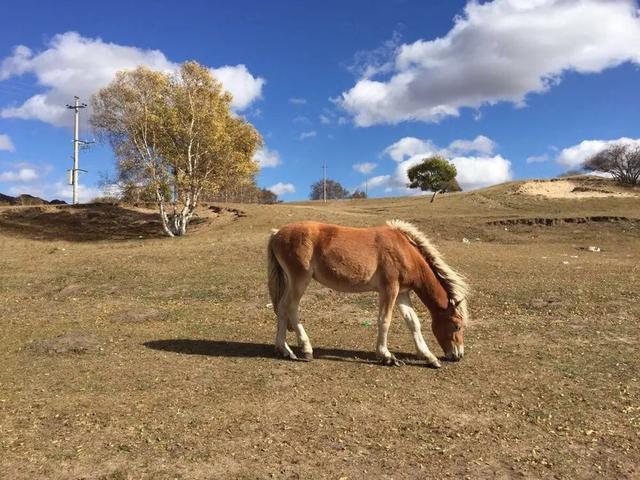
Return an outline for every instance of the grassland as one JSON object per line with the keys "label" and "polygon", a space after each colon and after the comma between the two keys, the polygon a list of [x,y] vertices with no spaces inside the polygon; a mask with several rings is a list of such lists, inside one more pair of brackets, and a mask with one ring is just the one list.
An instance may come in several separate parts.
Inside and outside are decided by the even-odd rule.
{"label": "grassland", "polygon": [[[424,197],[258,206],[236,205],[246,216],[204,210],[191,235],[176,240],[160,237],[153,212],[105,206],[67,207],[9,207],[0,211],[0,479],[100,479],[311,478],[637,478],[640,474],[640,329],[640,197],[556,199],[516,194],[517,182],[470,193],[448,194],[430,204]],[[429,370],[414,358],[412,342],[399,316],[390,330],[390,350],[409,362],[402,368],[381,367],[374,359],[376,294],[340,295],[314,283],[302,300],[302,319],[316,351],[314,363],[287,362],[273,357],[274,319],[266,290],[264,249],[269,229],[304,218],[356,226],[379,224],[392,217],[414,222],[434,240],[454,267],[466,274],[473,288],[472,320],[465,337],[465,360]],[[439,353],[424,308],[419,308],[428,344]]]}

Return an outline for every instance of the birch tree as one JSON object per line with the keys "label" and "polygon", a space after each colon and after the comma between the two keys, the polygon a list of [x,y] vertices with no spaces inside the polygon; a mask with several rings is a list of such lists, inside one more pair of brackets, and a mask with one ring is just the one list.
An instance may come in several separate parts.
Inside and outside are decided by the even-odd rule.
{"label": "birch tree", "polygon": [[[194,62],[185,62],[176,73],[155,72],[143,67],[130,71],[118,73],[114,81],[94,96],[92,123],[100,137],[110,141],[117,159],[118,176],[121,183],[139,186],[148,186],[154,193],[164,231],[168,236],[180,236],[186,233],[187,227],[203,194],[214,195],[231,181],[250,177],[258,170],[252,156],[262,143],[261,137],[253,126],[231,112],[230,106],[232,98],[206,68]],[[171,191],[170,200],[165,194]]]}

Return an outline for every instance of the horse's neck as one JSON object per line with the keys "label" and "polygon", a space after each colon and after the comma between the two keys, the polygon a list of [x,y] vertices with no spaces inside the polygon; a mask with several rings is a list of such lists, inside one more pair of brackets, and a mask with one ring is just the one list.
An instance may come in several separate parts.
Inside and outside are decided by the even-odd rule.
{"label": "horse's neck", "polygon": [[415,292],[432,314],[445,310],[449,307],[449,296],[446,290],[429,266],[427,266],[415,288]]}

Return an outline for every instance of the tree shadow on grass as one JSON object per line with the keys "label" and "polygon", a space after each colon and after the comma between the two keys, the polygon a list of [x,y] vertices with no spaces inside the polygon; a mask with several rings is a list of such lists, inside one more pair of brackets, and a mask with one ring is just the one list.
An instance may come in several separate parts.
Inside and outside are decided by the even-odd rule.
{"label": "tree shadow on grass", "polygon": [[[267,358],[271,359],[278,358],[273,344],[253,343],[247,342],[185,339],[168,339],[145,342],[144,346],[151,349],[185,354],[235,358],[239,357],[250,358]],[[371,351],[351,350],[328,348],[314,347],[314,359],[361,363],[378,363],[375,353]],[[399,358],[412,361],[417,360],[416,355],[404,353],[395,353]]]}
{"label": "tree shadow on grass", "polygon": [[[0,230],[10,235],[48,241],[63,240],[73,242],[86,242],[106,240],[125,240],[145,238],[165,238],[158,213],[149,210],[145,211],[108,204],[84,204],[79,205],[17,207],[0,210]],[[199,219],[193,219],[192,224],[199,223]]]}

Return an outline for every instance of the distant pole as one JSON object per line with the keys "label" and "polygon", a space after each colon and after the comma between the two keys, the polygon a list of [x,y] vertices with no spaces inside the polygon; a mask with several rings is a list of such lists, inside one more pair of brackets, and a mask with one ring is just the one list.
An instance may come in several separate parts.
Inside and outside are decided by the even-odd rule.
{"label": "distant pole", "polygon": [[368,175],[365,175],[365,197],[368,198]]}
{"label": "distant pole", "polygon": [[323,202],[325,202],[326,204],[327,198],[326,178],[326,172],[327,168],[326,164],[326,160],[323,160]]}
{"label": "distant pole", "polygon": [[79,138],[79,110],[87,107],[87,105],[79,102],[79,97],[74,96],[74,105],[67,105],[67,108],[74,110],[74,142],[73,168],[71,172],[72,196],[72,204],[78,204],[78,199],[77,195],[78,185],[79,159],[79,145],[81,142]]}

